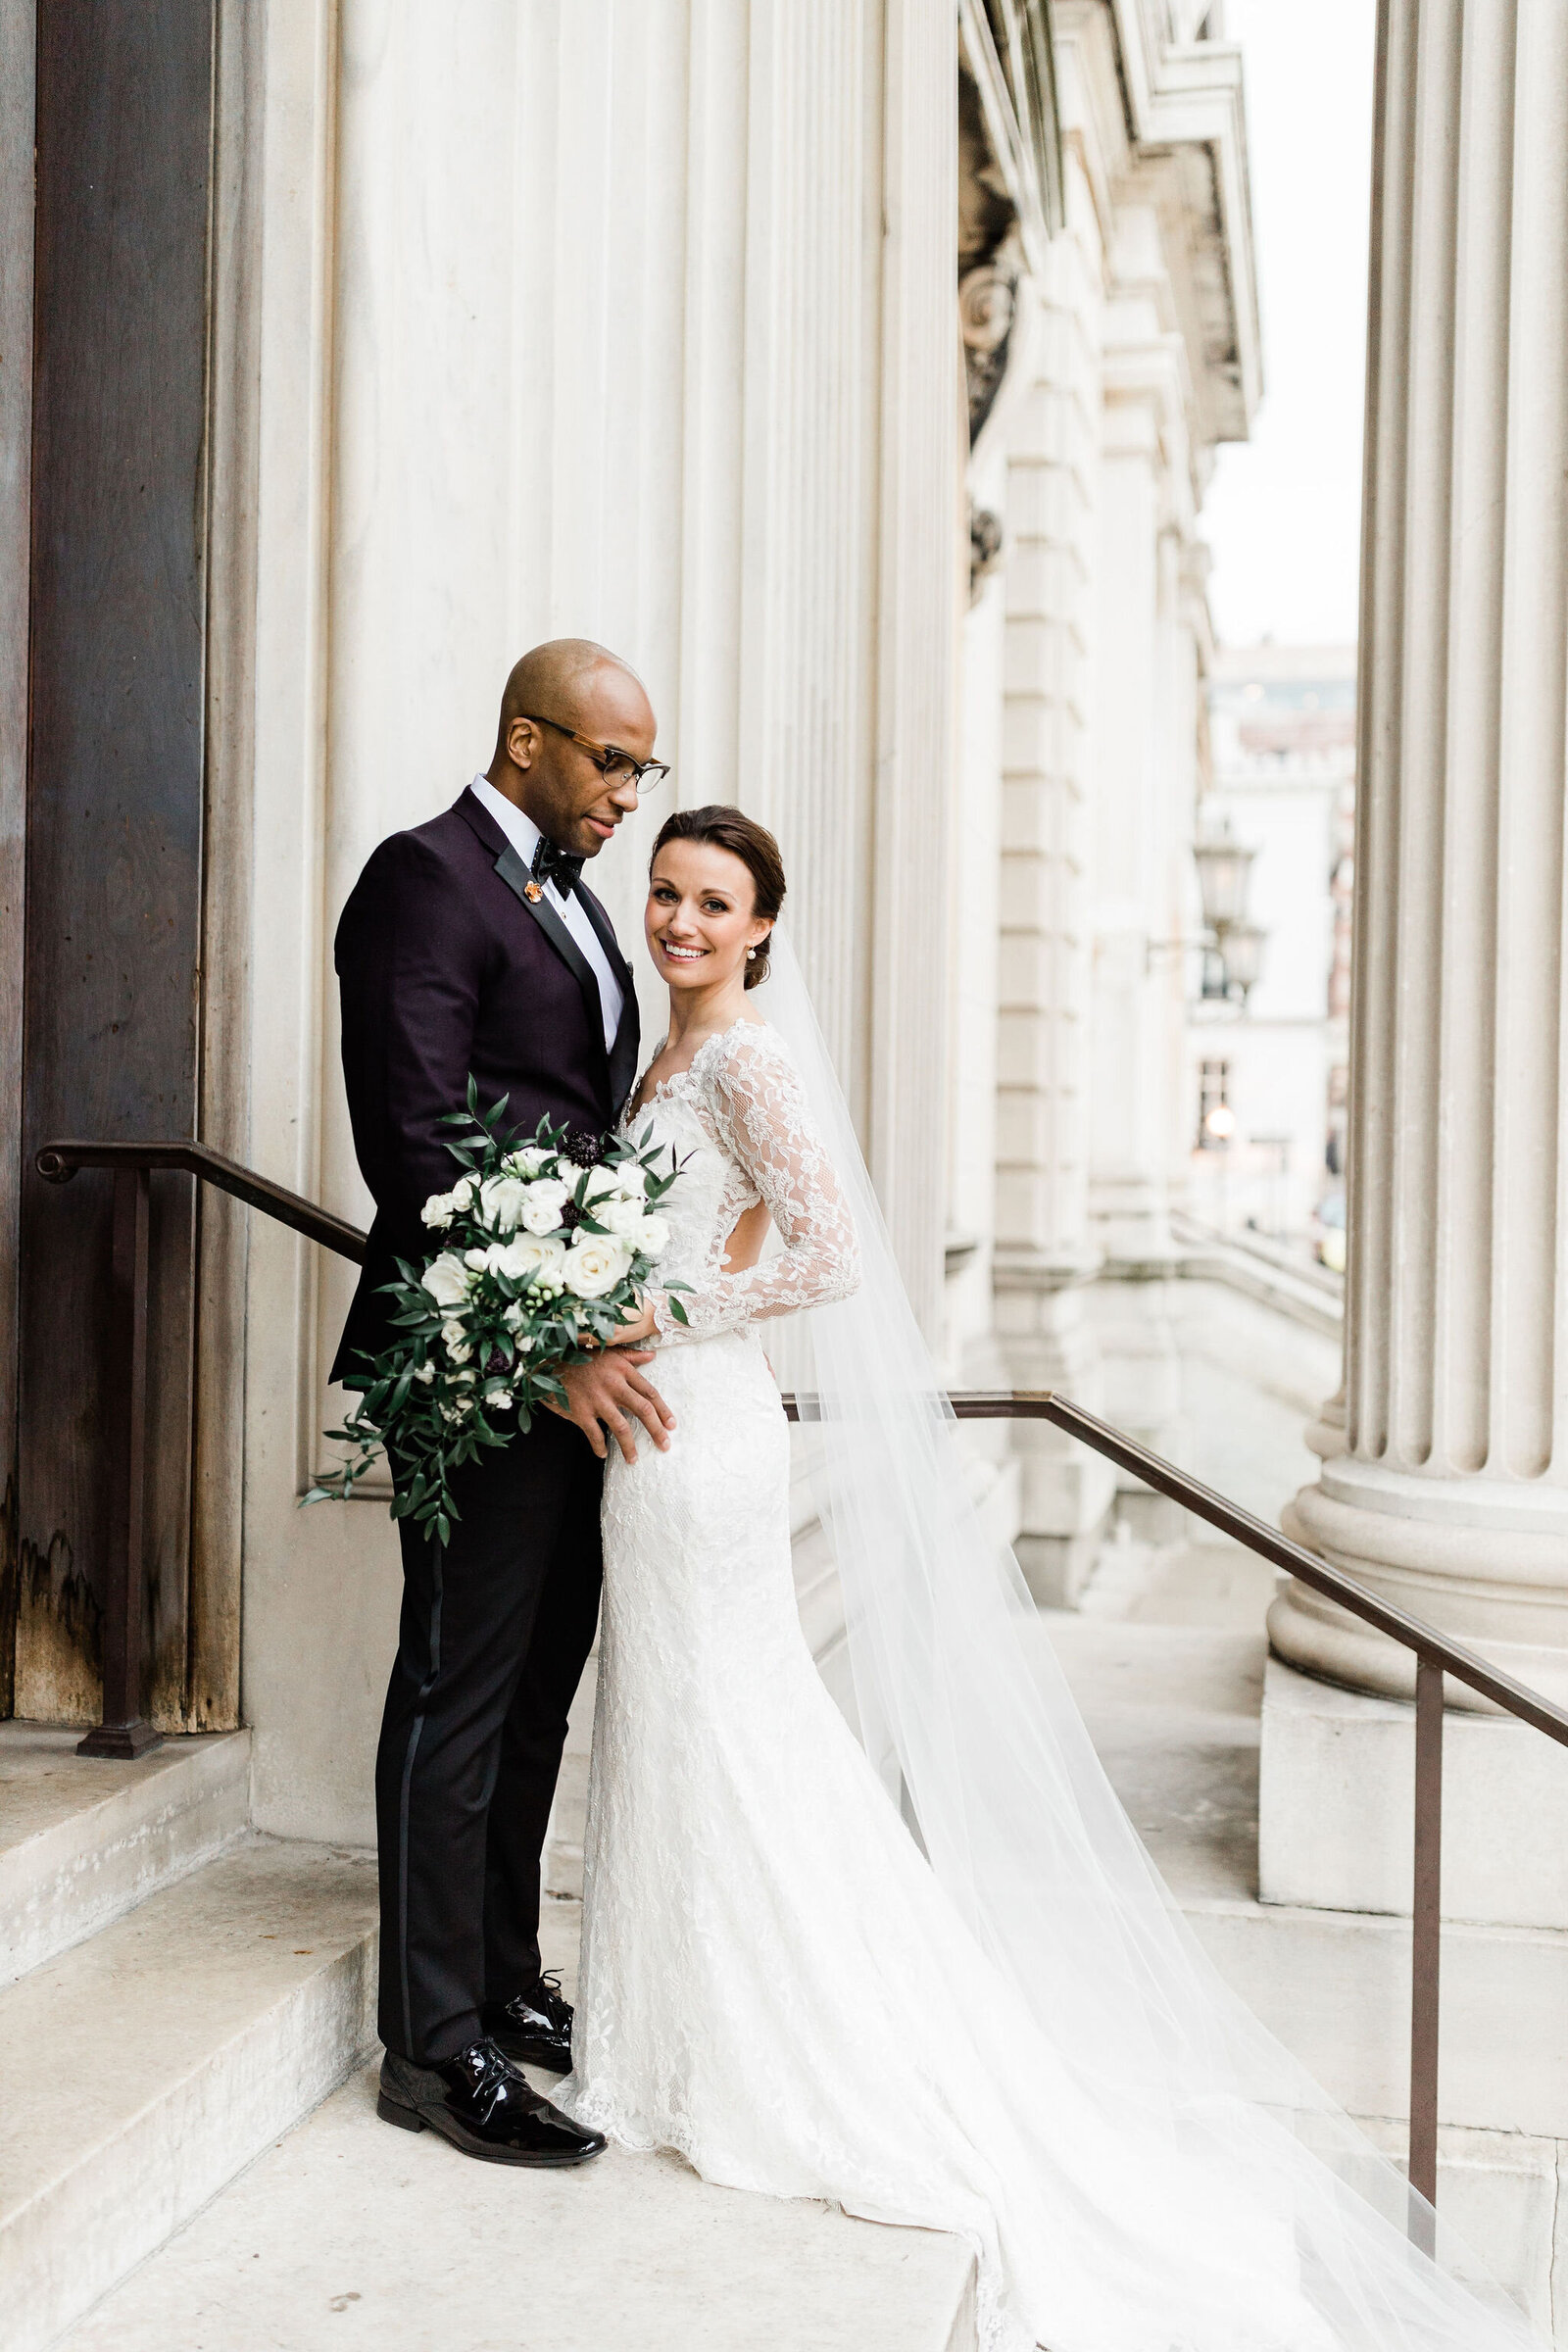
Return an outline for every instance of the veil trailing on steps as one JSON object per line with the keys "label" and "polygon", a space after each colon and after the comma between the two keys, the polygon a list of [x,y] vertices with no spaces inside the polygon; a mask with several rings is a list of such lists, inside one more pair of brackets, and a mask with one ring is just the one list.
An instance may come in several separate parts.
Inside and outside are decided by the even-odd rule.
{"label": "veil trailing on steps", "polygon": [[[988,1536],[971,1497],[954,1418],[906,1298],[835,1071],[789,941],[776,932],[762,1010],[789,1048],[858,1228],[864,1281],[853,1298],[809,1311],[790,1351],[807,1417],[819,1420],[810,1477],[841,1576],[861,1741],[881,1767],[896,1767],[931,1866],[992,1962],[1011,1983],[1054,2055],[1083,2084],[1128,2161],[1127,2261],[1159,2265],[1155,2231],[1141,2233],[1139,2197],[1163,2177],[1205,2189],[1216,2213],[1235,2213],[1237,2264],[1276,2266],[1293,2322],[1278,2352],[1508,2352],[1538,2342],[1513,2304],[1363,2134],[1224,1984],[1166,1889],[1105,1777],[1012,1554]],[[1224,2280],[1195,2302],[1189,2279],[1171,2281],[1170,2352],[1276,2352],[1223,2327]]]}

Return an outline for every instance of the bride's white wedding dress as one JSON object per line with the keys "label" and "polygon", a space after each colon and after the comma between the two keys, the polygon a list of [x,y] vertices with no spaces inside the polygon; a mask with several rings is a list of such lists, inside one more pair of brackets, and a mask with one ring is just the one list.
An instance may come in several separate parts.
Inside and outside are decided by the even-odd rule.
{"label": "bride's white wedding dress", "polygon": [[[676,2149],[709,2180],[776,2196],[833,2199],[858,2217],[958,2232],[979,2256],[980,2335],[987,2352],[1306,2352],[1500,2345],[1516,2338],[1367,2213],[1393,2302],[1367,2288],[1364,2242],[1336,2287],[1334,2244],[1303,2246],[1296,2218],[1248,2152],[1285,2133],[1260,2110],[1238,2121],[1224,2091],[1176,2111],[1164,2082],[1104,2094],[1104,2059],[1066,2019],[1049,2032],[941,1882],[816,1673],[798,1620],[790,1558],[790,1439],[762,1343],[767,1318],[843,1298],[858,1282],[858,1227],[787,1049],[770,1028],[746,1021],[713,1039],[627,1123],[682,1157],[662,1271],[688,1285],[685,1329],[663,1310],[657,1381],[677,1421],[667,1453],[641,1440],[635,1465],[611,1450],[604,1498],[605,1602],[587,1825],[584,1923],[572,2074],[558,2096],[568,2112],[630,2147]],[[720,1270],[727,1235],[758,1200],[768,1207],[785,1249],[747,1273]]]}

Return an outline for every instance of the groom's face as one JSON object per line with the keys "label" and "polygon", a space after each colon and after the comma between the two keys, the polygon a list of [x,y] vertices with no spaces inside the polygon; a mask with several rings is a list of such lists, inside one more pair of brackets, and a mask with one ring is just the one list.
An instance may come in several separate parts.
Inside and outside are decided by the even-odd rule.
{"label": "groom's face", "polygon": [[508,748],[521,778],[519,797],[526,813],[559,848],[586,858],[596,857],[640,803],[636,781],[606,770],[605,755],[571,739],[563,729],[592,738],[594,743],[645,762],[653,754],[658,723],[646,694],[634,676],[610,666],[573,681],[571,691],[559,697],[561,707],[539,711],[538,718],[558,721],[557,726],[543,726],[521,717],[513,722]]}

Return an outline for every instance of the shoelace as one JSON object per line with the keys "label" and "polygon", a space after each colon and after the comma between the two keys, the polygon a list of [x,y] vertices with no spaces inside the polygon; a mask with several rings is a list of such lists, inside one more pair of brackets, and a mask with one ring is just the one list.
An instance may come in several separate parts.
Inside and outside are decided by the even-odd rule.
{"label": "shoelace", "polygon": [[530,2004],[546,2017],[557,2031],[563,2033],[569,2031],[572,2012],[562,1991],[559,1971],[543,1972]]}
{"label": "shoelace", "polygon": [[487,2121],[497,2097],[514,2078],[515,2072],[496,2045],[492,2044],[485,2048],[471,2078],[472,2093]]}

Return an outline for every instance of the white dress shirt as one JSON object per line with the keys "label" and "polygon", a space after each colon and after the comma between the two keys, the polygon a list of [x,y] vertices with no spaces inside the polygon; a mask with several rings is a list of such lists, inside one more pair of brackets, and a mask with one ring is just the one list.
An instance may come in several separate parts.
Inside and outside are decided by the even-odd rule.
{"label": "white dress shirt", "polygon": [[[543,886],[546,899],[560,916],[594,971],[599,990],[607,1054],[613,1049],[623,1006],[623,995],[589,914],[575,891],[563,896],[553,881]],[[530,868],[541,837],[540,830],[526,814],[479,773],[470,784],[475,797],[500,825],[525,864]]]}

